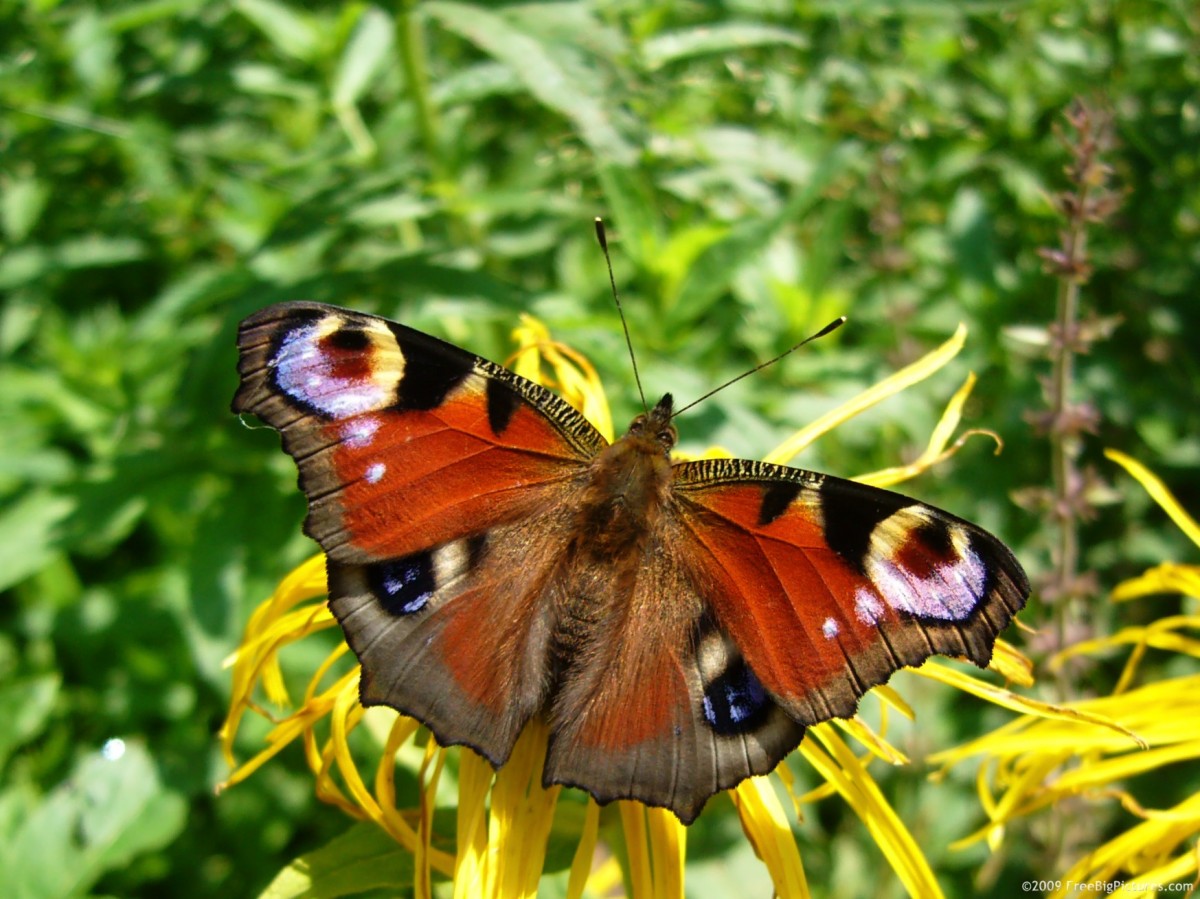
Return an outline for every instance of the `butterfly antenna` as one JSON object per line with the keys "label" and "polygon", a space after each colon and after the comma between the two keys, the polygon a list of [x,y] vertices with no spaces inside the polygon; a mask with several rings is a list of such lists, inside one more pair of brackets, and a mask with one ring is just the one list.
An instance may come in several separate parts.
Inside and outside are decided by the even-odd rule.
{"label": "butterfly antenna", "polygon": [[649,412],[641,382],[628,324],[623,312],[616,284],[610,257],[604,223],[600,217],[595,217],[595,230],[598,242],[602,250],[606,263],[613,298],[622,324],[637,387],[643,406],[644,411]]}
{"label": "butterfly antenna", "polygon": [[765,368],[778,362],[801,347],[831,333],[843,325],[847,320],[846,316],[841,316],[815,333],[804,339],[778,355],[748,370],[713,389],[679,409],[674,411],[672,418],[693,407],[735,383]]}

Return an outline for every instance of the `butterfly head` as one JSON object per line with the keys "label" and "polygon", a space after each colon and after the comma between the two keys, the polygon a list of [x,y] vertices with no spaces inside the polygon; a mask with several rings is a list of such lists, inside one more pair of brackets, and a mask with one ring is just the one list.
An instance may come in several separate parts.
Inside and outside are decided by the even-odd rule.
{"label": "butterfly head", "polygon": [[677,432],[671,421],[673,414],[673,396],[669,393],[664,395],[655,407],[648,412],[637,416],[629,427],[628,436],[656,442],[661,445],[664,452],[668,454],[677,442]]}

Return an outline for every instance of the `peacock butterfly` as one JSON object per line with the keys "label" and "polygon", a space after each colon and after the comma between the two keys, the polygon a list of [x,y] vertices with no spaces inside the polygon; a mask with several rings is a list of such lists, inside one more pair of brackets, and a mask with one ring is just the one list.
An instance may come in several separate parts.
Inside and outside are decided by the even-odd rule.
{"label": "peacock butterfly", "polygon": [[860,696],[899,669],[943,652],[987,666],[995,639],[1025,602],[1030,586],[1020,564],[1000,540],[965,520],[900,495],[827,475],[744,459],[671,460],[676,434],[670,393],[611,444],[578,412],[539,385],[453,345],[379,317],[303,301],[274,305],[245,319],[238,334],[240,384],[232,409],[255,414],[280,432],[309,503],[304,529],[326,552],[330,604],[362,666],[362,704],[384,704],[421,720],[443,745],[466,744],[500,767],[531,716],[543,715],[551,732],[543,782],[580,787],[602,803],[624,797],[667,808],[690,824],[712,794],[776,767],[814,723],[854,714]]}

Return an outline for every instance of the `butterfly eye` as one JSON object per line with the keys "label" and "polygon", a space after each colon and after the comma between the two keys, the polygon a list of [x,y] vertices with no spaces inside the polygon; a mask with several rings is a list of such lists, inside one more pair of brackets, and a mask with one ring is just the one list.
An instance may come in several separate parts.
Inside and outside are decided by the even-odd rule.
{"label": "butterfly eye", "polygon": [[657,440],[669,449],[674,446],[677,440],[677,433],[675,427],[668,427],[660,430],[656,436]]}

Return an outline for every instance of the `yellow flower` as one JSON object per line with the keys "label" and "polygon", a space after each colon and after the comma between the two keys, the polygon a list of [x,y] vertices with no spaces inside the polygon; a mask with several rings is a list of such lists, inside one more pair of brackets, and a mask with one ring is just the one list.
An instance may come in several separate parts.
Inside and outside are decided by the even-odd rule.
{"label": "yellow flower", "polygon": [[[1173,615],[1075,644],[1059,652],[1050,662],[1052,670],[1074,656],[1130,648],[1124,669],[1111,695],[1064,704],[1063,710],[1079,716],[1037,720],[1026,715],[970,743],[932,756],[931,760],[948,766],[973,756],[982,757],[977,786],[990,822],[959,845],[986,838],[993,849],[1000,847],[1008,823],[1077,796],[1098,805],[1115,799],[1138,823],[1079,858],[1066,872],[1056,872],[1044,881],[1057,885],[1051,896],[1073,896],[1078,891],[1116,896],[1145,896],[1164,885],[1197,878],[1197,840],[1200,836],[1200,793],[1194,793],[1168,809],[1147,809],[1121,784],[1136,776],[1159,771],[1168,764],[1200,758],[1200,673],[1149,681],[1135,688],[1141,664],[1149,648],[1200,658],[1200,613]],[[1165,563],[1115,587],[1111,600],[1121,602],[1154,594],[1177,593],[1200,599],[1200,566]],[[1200,548],[1200,528],[1155,475],[1135,460],[1113,449],[1105,455],[1123,467],[1139,482],[1189,538]],[[1113,730],[1098,730],[1088,722],[1095,714],[1121,723],[1132,740]]]}
{"label": "yellow flower", "polygon": [[[415,894],[428,897],[435,873],[452,879],[454,896],[511,897],[536,895],[560,788],[543,789],[540,776],[548,738],[542,725],[528,726],[509,762],[497,773],[474,752],[442,749],[432,740],[414,743],[419,723],[383,707],[364,710],[358,701],[358,667],[336,676],[332,672],[349,650],[343,642],[315,672],[299,708],[273,724],[262,750],[239,766],[232,747],[245,713],[268,715],[253,699],[260,686],[272,705],[289,705],[278,658],[283,648],[337,625],[326,605],[323,558],[315,557],[292,572],[252,616],[242,644],[232,657],[233,696],[220,739],[233,771],[224,787],[240,782],[297,739],[301,740],[319,797],[357,818],[373,821],[413,856]],[[826,783],[817,789],[798,796],[786,763],[772,777],[753,777],[729,791],[744,831],[767,868],[779,897],[807,897],[809,893],[791,822],[777,785],[799,815],[800,806],[837,792],[861,820],[911,896],[934,897],[942,895],[923,852],[878,789],[867,768],[873,758],[894,765],[907,761],[902,753],[857,718],[811,726],[798,751]],[[625,800],[618,804],[624,836],[629,896],[683,896],[687,831],[670,812]],[[599,378],[585,358],[552,340],[540,322],[525,316],[514,335],[520,348],[510,365],[523,376],[555,388],[611,439],[613,426]],[[961,326],[951,341],[805,428],[765,458],[781,464],[833,427],[940,369],[961,350],[967,333]],[[567,885],[567,896],[605,895],[621,881],[622,873],[612,852],[598,852],[599,808],[588,800]],[[950,443],[975,378],[971,375],[950,401],[924,453],[912,464],[859,477],[861,481],[883,487],[911,478],[952,454],[971,432]],[[917,672],[1007,707],[1040,715],[1055,712],[932,660]],[[1029,662],[1001,642],[992,665],[1008,679],[1028,684]],[[454,838],[435,832],[433,812],[441,794],[457,805]],[[394,780],[398,765],[417,773],[421,794],[398,806]],[[912,712],[894,690],[882,686],[873,692],[885,704],[912,718]],[[358,761],[369,750],[377,761],[373,775],[360,769]],[[374,737],[352,751],[351,742],[364,732]],[[453,779],[457,798],[442,782]],[[862,747],[857,755],[847,738]]]}

